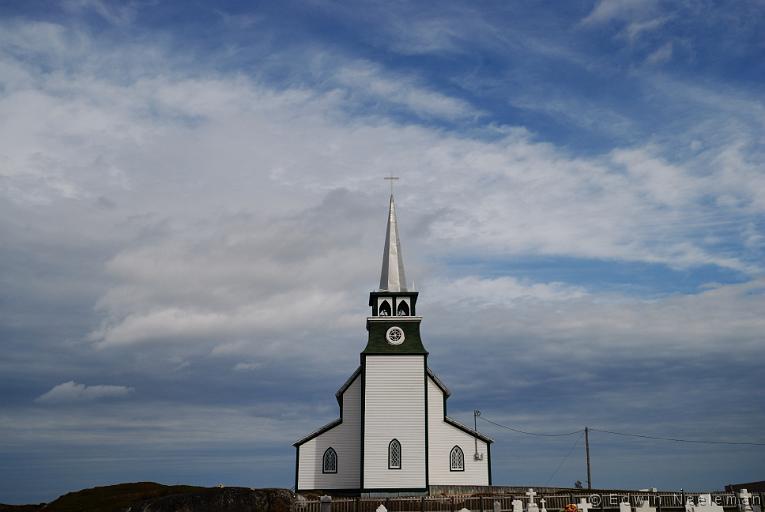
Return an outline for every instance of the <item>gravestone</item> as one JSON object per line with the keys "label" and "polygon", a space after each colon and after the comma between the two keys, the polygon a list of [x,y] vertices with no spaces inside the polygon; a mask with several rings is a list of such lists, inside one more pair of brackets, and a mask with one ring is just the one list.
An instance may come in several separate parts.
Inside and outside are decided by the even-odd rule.
{"label": "gravestone", "polygon": [[530,487],[526,493],[525,493],[529,500],[527,507],[527,512],[539,512],[539,508],[537,503],[535,503],[534,498],[537,493]]}
{"label": "gravestone", "polygon": [[619,503],[619,512],[632,512],[630,503],[628,502],[624,502],[624,501]]}
{"label": "gravestone", "polygon": [[749,499],[753,496],[749,493],[747,489],[741,489],[737,492],[738,504],[738,508],[740,512],[754,512],[752,506]]}
{"label": "gravestone", "polygon": [[692,512],[724,512],[723,507],[714,502],[712,498],[711,494],[702,494],[698,496],[698,504],[694,506]]}
{"label": "gravestone", "polygon": [[494,501],[493,506],[493,511],[496,512],[502,512],[501,503],[498,501]]}
{"label": "gravestone", "polygon": [[654,507],[650,506],[649,500],[650,499],[646,498],[647,499],[641,502],[639,507],[635,507],[635,512],[656,512],[656,507]]}
{"label": "gravestone", "polygon": [[546,502],[547,501],[543,498],[540,499],[541,508],[540,512],[547,512],[546,505],[545,507]]}
{"label": "gravestone", "polygon": [[377,507],[376,512],[387,512],[387,511],[386,507],[382,504],[381,504]]}
{"label": "gravestone", "polygon": [[523,507],[523,503],[522,501],[518,499],[514,499],[512,502],[512,512],[524,512]]}
{"label": "gravestone", "polygon": [[578,504],[577,503],[577,508],[579,512],[589,512],[589,510],[593,505],[587,501],[587,498],[580,498],[580,500]]}

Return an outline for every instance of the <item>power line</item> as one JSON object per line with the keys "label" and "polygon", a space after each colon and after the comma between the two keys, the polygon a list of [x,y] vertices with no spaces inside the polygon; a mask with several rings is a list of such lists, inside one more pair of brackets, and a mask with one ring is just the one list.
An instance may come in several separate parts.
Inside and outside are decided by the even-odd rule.
{"label": "power line", "polygon": [[699,444],[724,445],[736,445],[759,446],[765,446],[765,443],[756,442],[732,441],[699,440],[691,440],[678,438],[655,436],[640,434],[619,432],[589,427],[589,430],[592,431],[627,437],[635,437],[654,440],[659,440],[677,442]]}
{"label": "power line", "polygon": [[[655,440],[697,444],[726,445],[765,446],[765,442],[735,441],[699,440],[693,440],[671,437],[666,437],[632,433],[627,433],[589,427],[590,431],[597,432],[626,437],[634,437]],[[480,419],[498,427],[522,434],[543,437],[557,437],[574,435],[584,432],[584,429],[563,433],[545,433],[531,432],[495,422],[483,416],[478,416]]]}
{"label": "power line", "polygon": [[578,436],[568,452],[561,461],[558,466],[546,482],[545,486],[548,486],[552,480],[556,475],[562,466],[566,461],[574,450],[583,436]]}
{"label": "power line", "polygon": [[585,431],[582,429],[576,431],[565,433],[538,433],[530,432],[519,429],[498,423],[488,419],[483,416],[477,416],[481,419],[496,426],[515,432],[527,435],[546,437],[555,437],[568,436],[578,434]]}

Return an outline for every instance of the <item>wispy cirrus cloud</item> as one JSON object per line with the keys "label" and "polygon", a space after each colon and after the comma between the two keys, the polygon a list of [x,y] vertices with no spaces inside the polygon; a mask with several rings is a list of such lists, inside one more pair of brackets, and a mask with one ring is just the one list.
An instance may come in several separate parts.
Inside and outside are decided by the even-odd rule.
{"label": "wispy cirrus cloud", "polygon": [[112,385],[86,385],[77,383],[74,381],[69,381],[57,385],[45,393],[39,396],[35,401],[44,404],[50,404],[89,401],[104,399],[119,398],[125,397],[135,390],[131,387]]}
{"label": "wispy cirrus cloud", "polygon": [[660,2],[657,0],[599,0],[592,9],[582,21],[583,24],[594,24],[611,22],[615,20],[622,21],[630,21],[637,20],[642,21],[653,17],[660,8]]}

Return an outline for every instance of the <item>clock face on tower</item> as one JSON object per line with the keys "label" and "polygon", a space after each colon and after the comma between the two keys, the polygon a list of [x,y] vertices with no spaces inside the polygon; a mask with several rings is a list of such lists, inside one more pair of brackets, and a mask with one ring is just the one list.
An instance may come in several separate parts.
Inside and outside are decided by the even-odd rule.
{"label": "clock face on tower", "polygon": [[403,331],[400,327],[394,326],[387,330],[386,335],[386,339],[389,344],[394,345],[399,345],[404,342],[405,337]]}

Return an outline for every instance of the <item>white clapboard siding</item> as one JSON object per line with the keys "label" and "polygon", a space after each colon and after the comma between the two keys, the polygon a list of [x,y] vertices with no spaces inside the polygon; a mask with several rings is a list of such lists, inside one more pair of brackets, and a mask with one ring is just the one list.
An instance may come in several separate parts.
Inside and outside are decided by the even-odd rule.
{"label": "white clapboard siding", "polygon": [[[424,488],[426,484],[425,475],[425,377],[424,356],[420,355],[366,356],[364,455],[364,489],[403,488]],[[390,441],[395,438],[401,443],[402,451],[401,469],[388,469],[388,448]]]}
{"label": "white clapboard siding", "polygon": [[[359,453],[360,449],[361,378],[360,374],[346,390],[342,397],[343,409],[343,416],[342,423],[299,446],[298,490],[323,489],[355,489],[359,487],[360,465]],[[322,474],[323,454],[330,446],[337,452],[337,474]]]}
{"label": "white clapboard siding", "polygon": [[[429,485],[488,485],[488,450],[485,442],[478,440],[478,452],[484,454],[483,461],[474,461],[475,445],[475,437],[449,424],[444,421],[444,395],[440,388],[428,376],[428,403],[429,481]],[[464,455],[464,471],[450,471],[450,451],[456,445],[460,446]]]}

